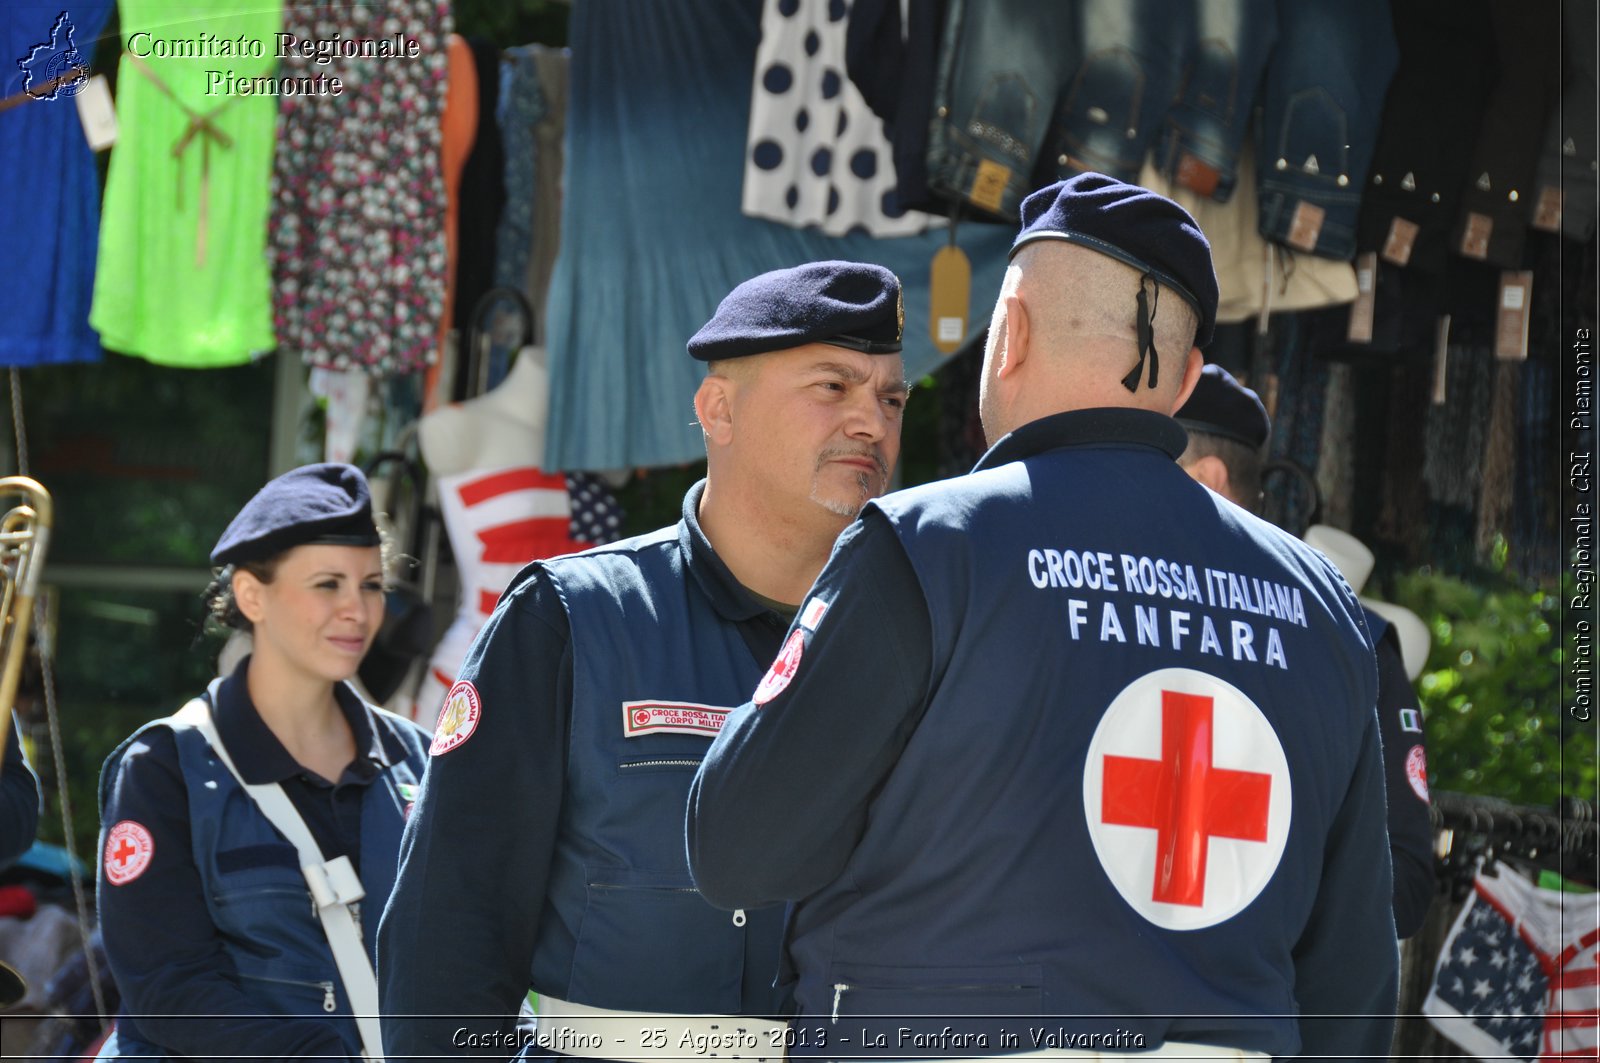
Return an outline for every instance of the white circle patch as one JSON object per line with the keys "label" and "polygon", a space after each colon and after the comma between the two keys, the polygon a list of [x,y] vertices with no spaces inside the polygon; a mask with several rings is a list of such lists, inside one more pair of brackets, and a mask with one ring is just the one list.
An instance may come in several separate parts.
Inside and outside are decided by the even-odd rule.
{"label": "white circle patch", "polygon": [[1102,868],[1125,901],[1150,922],[1169,930],[1194,930],[1216,925],[1239,913],[1257,897],[1279,866],[1287,838],[1292,808],[1288,767],[1282,746],[1267,719],[1247,695],[1222,679],[1188,668],[1168,668],[1146,674],[1126,686],[1107,707],[1091,740],[1084,772],[1084,803],[1089,833]]}
{"label": "white circle patch", "polygon": [[136,879],[147,869],[153,856],[153,838],[148,829],[135,821],[123,820],[112,826],[108,832],[103,857],[103,865],[107,881],[113,885],[123,885]]}
{"label": "white circle patch", "polygon": [[462,745],[473,733],[482,717],[481,702],[477,691],[471,681],[459,680],[451,687],[447,695],[436,726],[436,731],[430,747],[430,755],[436,756]]}
{"label": "white circle patch", "polygon": [[1412,747],[1407,756],[1405,764],[1406,775],[1411,788],[1420,800],[1429,802],[1429,790],[1426,767],[1426,756],[1424,747],[1419,744]]}

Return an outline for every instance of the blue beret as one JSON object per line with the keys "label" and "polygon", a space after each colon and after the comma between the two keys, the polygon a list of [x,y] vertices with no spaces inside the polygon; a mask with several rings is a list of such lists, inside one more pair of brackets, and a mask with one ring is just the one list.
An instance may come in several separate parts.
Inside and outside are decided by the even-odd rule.
{"label": "blue beret", "polygon": [[298,467],[270,481],[241,509],[221,536],[210,555],[214,566],[269,559],[297,545],[316,543],[359,546],[377,545],[380,541],[372,510],[370,491],[364,474],[356,466],[340,463],[321,463]]}
{"label": "blue beret", "polygon": [[1022,227],[1011,248],[1012,257],[1025,245],[1041,239],[1062,240],[1096,250],[1151,276],[1161,285],[1173,290],[1192,306],[1200,319],[1194,344],[1202,347],[1211,341],[1219,295],[1209,244],[1192,217],[1179,205],[1151,191],[1097,173],[1087,172],[1032,193],[1021,204]]}
{"label": "blue beret", "polygon": [[1240,383],[1220,365],[1208,364],[1203,369],[1196,387],[1187,401],[1175,414],[1176,419],[1187,428],[1232,439],[1256,449],[1264,445],[1270,435],[1271,425],[1266,409],[1255,392]]}
{"label": "blue beret", "polygon": [[702,361],[724,360],[792,348],[812,343],[825,343],[871,354],[900,353],[904,315],[900,282],[892,271],[873,264],[839,261],[822,261],[766,273],[739,284],[719,305],[713,317],[687,343],[688,354]]}

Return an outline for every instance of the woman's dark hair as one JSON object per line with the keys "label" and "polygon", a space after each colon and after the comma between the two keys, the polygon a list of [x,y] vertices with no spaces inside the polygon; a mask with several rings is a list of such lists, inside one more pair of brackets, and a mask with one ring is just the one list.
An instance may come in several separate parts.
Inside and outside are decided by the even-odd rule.
{"label": "woman's dark hair", "polygon": [[[250,633],[254,630],[251,622],[240,610],[232,588],[232,580],[236,571],[247,571],[263,584],[272,584],[278,566],[286,552],[258,561],[242,562],[213,570],[213,579],[202,595],[206,610],[205,629],[225,633],[229,628]],[[378,528],[381,570],[383,574],[386,590],[390,582],[393,567],[398,557],[395,541],[387,528],[380,523]]]}

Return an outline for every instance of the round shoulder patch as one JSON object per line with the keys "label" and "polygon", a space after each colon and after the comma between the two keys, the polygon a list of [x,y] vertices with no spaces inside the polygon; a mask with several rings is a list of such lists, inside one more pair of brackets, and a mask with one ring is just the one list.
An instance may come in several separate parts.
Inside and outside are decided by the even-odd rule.
{"label": "round shoulder patch", "polygon": [[754,705],[761,706],[772,700],[786,688],[797,670],[805,647],[804,631],[797,628],[791,634],[777,657],[759,684],[753,696]]}
{"label": "round shoulder patch", "polygon": [[451,687],[445,699],[430,748],[430,755],[437,756],[462,745],[474,732],[481,718],[482,713],[479,695],[471,681],[459,680]]}
{"label": "round shoulder patch", "polygon": [[1100,864],[1122,898],[1145,919],[1166,930],[1195,930],[1220,924],[1247,908],[1267,885],[1280,863],[1289,831],[1291,808],[1290,776],[1285,753],[1269,721],[1248,695],[1222,679],[1180,666],[1158,670],[1133,680],[1108,705],[1091,740],[1084,770],[1083,796],[1088,830]]}
{"label": "round shoulder patch", "polygon": [[133,820],[123,820],[112,826],[107,833],[103,862],[106,879],[110,884],[119,886],[135,880],[148,868],[153,856],[153,837],[147,828]]}
{"label": "round shoulder patch", "polygon": [[1418,798],[1424,802],[1430,801],[1426,765],[1426,756],[1424,747],[1419,744],[1412,747],[1406,757],[1405,767],[1407,779],[1411,788]]}

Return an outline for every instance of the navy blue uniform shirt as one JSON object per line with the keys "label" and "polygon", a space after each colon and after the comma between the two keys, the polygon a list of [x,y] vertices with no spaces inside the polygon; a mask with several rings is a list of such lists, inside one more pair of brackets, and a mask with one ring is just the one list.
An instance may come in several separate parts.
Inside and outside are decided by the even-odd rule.
{"label": "navy blue uniform shirt", "polygon": [[[1396,630],[1385,622],[1375,644],[1379,678],[1378,716],[1384,751],[1388,813],[1387,819],[1394,879],[1393,906],[1397,936],[1408,938],[1420,930],[1432,901],[1436,880],[1433,849],[1433,830],[1429,812],[1424,726],[1417,698],[1404,666]],[[1372,613],[1367,620],[1383,622]]]}
{"label": "navy blue uniform shirt", "polygon": [[20,728],[13,714],[11,733],[6,744],[3,763],[0,767],[0,869],[9,864],[31,847],[36,834],[40,805],[40,794],[37,780],[27,763],[22,750]]}
{"label": "navy blue uniform shirt", "polygon": [[[124,1001],[124,1009],[145,1039],[197,1056],[243,1051],[281,1058],[306,1055],[347,1058],[343,1043],[331,1027],[315,1020],[267,1016],[240,988],[232,962],[224,952],[203,897],[204,885],[192,857],[187,794],[172,733],[160,727],[148,729],[124,751],[112,790],[106,796],[102,822],[108,826],[130,819],[147,830],[153,843],[150,863],[138,877],[115,886],[103,884],[97,894],[106,952]],[[325,780],[300,766],[271,732],[251,702],[246,682],[247,658],[220,685],[213,716],[218,732],[246,783],[280,783],[329,860],[341,855],[358,862],[362,796],[383,768],[406,759],[405,747],[391,730],[396,722],[375,716],[347,685],[335,685],[335,696],[354,736],[357,755],[338,781]],[[376,919],[384,899],[366,901],[368,919]],[[297,861],[292,848],[284,847],[284,858]]]}
{"label": "navy blue uniform shirt", "polygon": [[[1011,1034],[1040,1026],[1020,1016],[1076,1014],[1069,1032],[1108,1031],[1112,1019],[1146,1032],[1146,1044],[1100,1043],[1122,1052],[1172,1039],[1288,1054],[1381,1054],[1388,1049],[1388,1020],[1296,1021],[1295,1015],[1383,1015],[1393,1010],[1397,975],[1372,648],[1353,593],[1324,558],[1191,481],[1173,462],[1185,439],[1175,421],[1138,410],[1091,410],[1048,417],[1015,431],[988,453],[972,476],[879,499],[844,533],[754,701],[731,714],[692,784],[686,823],[690,865],[705,897],[723,908],[795,901],[786,945],[800,1011],[796,1026],[823,1029],[840,1054],[985,1055],[1050,1045],[999,1043],[1000,1026],[959,1016],[1016,1016]],[[1098,759],[1091,744],[1127,692],[1148,680],[1202,672],[1218,677],[1217,742],[1239,740],[1237,721],[1224,727],[1225,686],[1278,734],[1261,740],[1287,765],[1257,797],[1228,804],[1283,816],[1280,864],[1217,843],[1211,857],[1241,907],[1204,921],[1205,858],[1187,875],[1132,877],[1133,896],[1113,874],[1135,866],[1133,833],[1094,833],[1098,823],[1156,827],[1159,786],[1122,786],[1123,805],[1114,812],[1087,770],[1117,759],[1122,777],[1161,770],[1167,756],[1141,752],[1167,732],[1159,708],[1151,726],[1121,729],[1113,751]],[[987,1030],[988,1044],[895,1043],[896,1029],[917,1014]],[[874,1015],[891,1016],[881,1048],[852,1042]],[[1212,820],[1210,833],[1247,838],[1258,828]],[[1155,911],[1202,914],[1191,926],[1156,923]],[[1267,875],[1253,894],[1237,885],[1245,874]],[[1195,887],[1200,893],[1167,901],[1159,890]],[[1198,760],[1214,771],[1209,736]],[[1182,585],[1187,566],[1203,579]]]}
{"label": "navy blue uniform shirt", "polygon": [[[574,706],[574,653],[569,619],[553,578],[536,563],[519,573],[475,641],[461,672],[472,681],[485,709],[469,739],[430,761],[406,837],[400,876],[381,925],[378,974],[389,1054],[451,1054],[466,1044],[513,1045],[512,1019],[528,990],[541,920],[548,918],[548,902],[569,779],[569,725]],[[777,652],[789,620],[758,602],[718,559],[697,520],[702,486],[686,494],[677,538],[687,578],[725,624],[734,625],[751,653],[755,675]],[[775,949],[745,958],[746,982],[769,983]],[[674,837],[681,827],[677,808],[662,811]],[[671,978],[670,972],[628,972],[628,977]],[[653,588],[659,596],[684,595],[683,588]],[[602,549],[626,550],[626,542]],[[640,828],[656,830],[653,819]]]}

